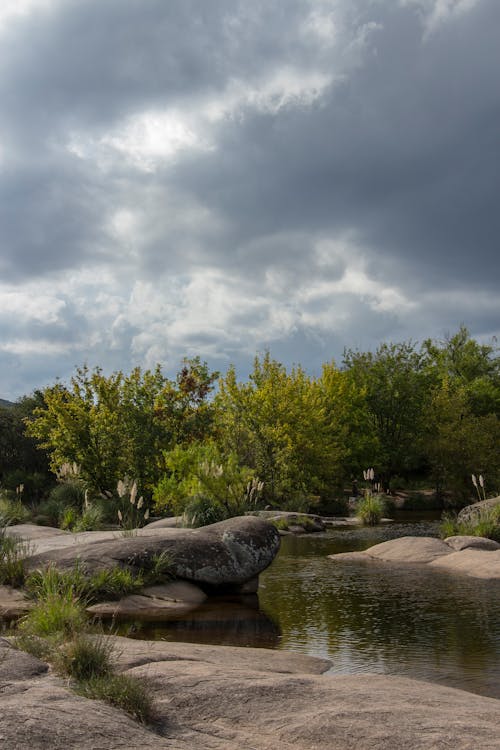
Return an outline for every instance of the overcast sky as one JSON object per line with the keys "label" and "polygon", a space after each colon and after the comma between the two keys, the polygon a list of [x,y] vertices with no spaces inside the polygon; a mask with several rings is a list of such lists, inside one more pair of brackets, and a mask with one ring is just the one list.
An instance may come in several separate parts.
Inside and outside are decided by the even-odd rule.
{"label": "overcast sky", "polygon": [[219,370],[235,362],[240,377],[247,377],[254,353],[267,349],[285,364],[300,363],[312,374],[333,357],[340,362],[344,347],[373,348],[380,342],[443,336],[463,323],[482,341],[500,333],[499,256],[500,218],[500,1],[490,0],[0,0],[0,397],[13,398],[71,375],[76,364],[101,365],[107,371],[162,363],[169,375],[177,371],[181,357],[198,354]]}

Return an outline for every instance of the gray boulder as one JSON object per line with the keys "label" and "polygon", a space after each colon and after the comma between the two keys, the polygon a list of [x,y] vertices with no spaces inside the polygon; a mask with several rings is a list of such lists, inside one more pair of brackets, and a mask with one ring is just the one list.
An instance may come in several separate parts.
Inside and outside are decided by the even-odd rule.
{"label": "gray boulder", "polygon": [[165,553],[171,556],[173,576],[211,588],[238,588],[255,578],[272,562],[278,551],[280,542],[279,535],[274,526],[259,518],[246,516],[231,519],[197,529],[182,529],[164,528],[142,529],[134,536],[112,535],[102,539],[102,532],[95,532],[96,538],[94,542],[90,532],[82,542],[75,535],[66,545],[66,539],[55,536],[53,549],[49,549],[49,540],[44,540],[44,552],[30,556],[26,561],[28,569],[38,569],[50,563],[61,569],[72,568],[77,560],[90,572],[117,566],[130,569],[134,572],[152,567],[156,556]]}
{"label": "gray boulder", "polygon": [[500,496],[487,499],[467,506],[460,511],[458,515],[458,521],[464,522],[471,521],[475,521],[479,519],[481,515],[490,511],[497,506],[500,506]]}

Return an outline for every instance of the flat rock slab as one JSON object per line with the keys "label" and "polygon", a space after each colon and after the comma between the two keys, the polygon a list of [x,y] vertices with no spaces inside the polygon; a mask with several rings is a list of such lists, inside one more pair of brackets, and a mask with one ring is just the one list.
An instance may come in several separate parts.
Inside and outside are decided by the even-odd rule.
{"label": "flat rock slab", "polygon": [[87,612],[100,617],[121,618],[138,618],[150,620],[164,620],[178,617],[187,614],[200,606],[208,598],[202,590],[186,581],[174,581],[170,583],[147,587],[139,594],[128,596],[116,601],[101,602],[88,607]]}
{"label": "flat rock slab", "polygon": [[430,537],[403,537],[378,544],[362,552],[352,552],[329,555],[328,557],[337,562],[387,563],[406,564],[426,564],[429,568],[449,571],[479,578],[500,579],[500,550],[495,542],[479,537],[456,536],[444,541]]}
{"label": "flat rock slab", "polygon": [[[65,534],[42,540],[46,551],[25,558],[28,569],[38,569],[50,563],[61,569],[71,569],[77,560],[90,572],[118,566],[136,571],[152,567],[155,557],[165,552],[172,557],[171,571],[175,577],[216,588],[237,587],[253,579],[271,563],[278,551],[280,542],[277,530],[270,524],[259,518],[247,516],[234,518],[197,529],[156,528],[139,530],[137,535],[118,536],[113,532],[89,532],[85,535],[73,535],[69,542]],[[54,544],[47,550],[48,543]]]}
{"label": "flat rock slab", "polygon": [[7,679],[2,679],[2,665],[8,662],[0,658],[0,689],[3,695],[0,716],[0,737],[5,750],[131,750],[137,748],[148,750],[239,750],[246,747],[255,750],[391,750],[499,750],[498,725],[500,701],[449,688],[405,678],[377,675],[321,675],[329,662],[287,652],[140,641],[114,638],[119,667],[125,673],[146,679],[155,698],[157,716],[154,727],[139,726],[117,709],[74,695],[67,684],[43,670],[43,664],[16,651],[9,655]]}

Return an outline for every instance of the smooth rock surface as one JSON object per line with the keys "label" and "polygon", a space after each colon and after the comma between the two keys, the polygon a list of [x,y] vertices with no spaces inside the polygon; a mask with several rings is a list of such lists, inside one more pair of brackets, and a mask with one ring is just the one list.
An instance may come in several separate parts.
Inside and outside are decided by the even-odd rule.
{"label": "smooth rock surface", "polygon": [[157,719],[153,728],[139,726],[117,709],[74,695],[63,682],[31,662],[19,670],[18,680],[12,672],[13,660],[25,658],[9,656],[9,675],[4,679],[0,657],[0,690],[3,696],[0,717],[0,736],[4,750],[125,750],[164,748],[170,750],[334,750],[499,750],[498,730],[500,701],[457,690],[405,678],[379,675],[321,675],[328,662],[288,652],[137,641],[115,638],[120,667],[125,673],[146,678],[156,699]]}
{"label": "smooth rock surface", "polygon": [[28,599],[22,591],[14,589],[8,586],[0,585],[0,617],[7,618],[13,618],[25,614],[33,606],[32,602]]}
{"label": "smooth rock surface", "polygon": [[329,555],[328,557],[338,563],[347,562],[406,564],[426,564],[428,567],[485,579],[500,579],[500,551],[495,543],[491,544],[489,540],[478,537],[451,537],[452,543],[430,537],[402,537],[378,544],[362,552],[352,552]]}

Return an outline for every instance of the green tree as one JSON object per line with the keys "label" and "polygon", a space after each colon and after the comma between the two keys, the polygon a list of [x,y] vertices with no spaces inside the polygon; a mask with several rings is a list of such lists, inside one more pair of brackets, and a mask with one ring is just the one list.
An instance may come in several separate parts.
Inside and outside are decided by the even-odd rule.
{"label": "green tree", "polygon": [[473,491],[471,480],[471,474],[486,476],[489,487],[497,488],[500,477],[500,457],[498,453],[498,447],[500,440],[500,421],[495,414],[477,415],[473,413],[467,387],[444,377],[442,382],[434,389],[424,414],[425,431],[422,436],[422,446],[426,453],[437,492],[442,495],[446,491],[450,492],[453,499],[463,502],[468,501]]}
{"label": "green tree", "polygon": [[264,496],[267,502],[284,507],[298,507],[305,506],[323,493],[338,479],[344,454],[344,447],[338,444],[331,429],[331,414],[327,412],[322,386],[308,377],[300,367],[287,372],[285,367],[266,353],[262,358],[256,357],[253,370],[247,383],[237,382],[234,368],[230,368],[219,384],[219,392],[216,398],[216,420],[219,438],[226,452],[236,452],[241,464],[251,467],[264,485]]}
{"label": "green tree", "polygon": [[375,353],[347,350],[344,354],[344,364],[348,373],[355,383],[366,391],[366,403],[371,422],[372,429],[378,440],[379,450],[377,459],[372,462],[377,465],[379,474],[388,482],[392,475],[406,475],[422,467],[422,456],[419,446],[419,436],[422,430],[422,408],[429,394],[431,381],[425,358],[411,341],[397,344],[385,343],[379,346]]}
{"label": "green tree", "polygon": [[185,360],[176,381],[171,381],[163,375],[159,366],[153,371],[136,368],[127,376],[118,371],[106,377],[99,367],[92,371],[86,366],[78,368],[68,387],[59,383],[43,391],[43,407],[36,409],[34,419],[28,422],[28,433],[39,440],[49,454],[53,471],[66,462],[78,464],[83,479],[100,492],[113,492],[119,480],[127,476],[137,480],[143,493],[150,495],[162,472],[161,459],[162,451],[181,441],[199,438],[210,425],[211,411],[206,402],[216,374],[211,375],[205,365],[197,358],[193,360]]}

